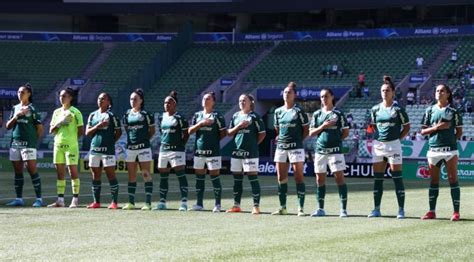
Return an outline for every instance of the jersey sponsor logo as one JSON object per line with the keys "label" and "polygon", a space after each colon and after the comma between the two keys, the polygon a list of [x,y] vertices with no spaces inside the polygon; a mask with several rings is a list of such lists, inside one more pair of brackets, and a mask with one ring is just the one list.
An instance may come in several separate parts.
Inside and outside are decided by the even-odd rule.
{"label": "jersey sponsor logo", "polygon": [[36,151],[29,149],[27,149],[23,152],[26,154],[34,154],[35,152]]}
{"label": "jersey sponsor logo", "polygon": [[128,129],[131,130],[136,130],[141,129],[145,126],[143,125],[136,125],[132,126],[128,126]]}
{"label": "jersey sponsor logo", "polygon": [[206,162],[209,163],[216,163],[220,162],[220,160],[213,158],[209,161]]}
{"label": "jersey sponsor logo", "polygon": [[21,146],[27,146],[28,144],[28,142],[26,141],[21,141],[15,140],[17,141],[12,141],[12,146],[18,146],[16,147]]}
{"label": "jersey sponsor logo", "polygon": [[176,148],[178,147],[174,145],[170,145],[162,144],[162,146],[161,146],[163,150],[177,149]]}
{"label": "jersey sponsor logo", "polygon": [[135,150],[145,148],[145,144],[143,143],[135,145],[128,145],[127,148],[131,150]]}
{"label": "jersey sponsor logo", "polygon": [[448,147],[438,147],[430,148],[429,150],[433,152],[448,152],[452,151],[451,147],[447,146]]}
{"label": "jersey sponsor logo", "polygon": [[210,126],[205,126],[207,127],[202,127],[198,130],[203,131],[212,131],[212,127]]}
{"label": "jersey sponsor logo", "polygon": [[109,149],[106,147],[92,147],[91,150],[97,152],[105,152]]}
{"label": "jersey sponsor logo", "polygon": [[281,124],[279,125],[281,129],[282,128],[291,128],[296,127],[296,124],[292,123],[287,123],[289,124]]}
{"label": "jersey sponsor logo", "polygon": [[148,151],[145,151],[141,152],[137,155],[142,156],[149,156],[150,154],[150,152]]}
{"label": "jersey sponsor logo", "polygon": [[319,153],[328,154],[334,153],[336,152],[340,152],[340,147],[334,147],[332,148],[322,148],[318,150]]}
{"label": "jersey sponsor logo", "polygon": [[246,165],[252,166],[257,165],[257,162],[252,161],[249,161],[244,163]]}
{"label": "jersey sponsor logo", "polygon": [[233,156],[240,157],[246,157],[250,156],[250,152],[244,150],[240,150],[238,151],[233,151],[232,154]]}
{"label": "jersey sponsor logo", "polygon": [[202,150],[198,149],[194,152],[198,155],[212,155],[213,151],[214,150]]}
{"label": "jersey sponsor logo", "polygon": [[17,123],[28,124],[29,123],[28,119],[24,118],[20,118],[16,120]]}
{"label": "jersey sponsor logo", "polygon": [[377,127],[391,127],[395,126],[395,123],[385,122],[381,122],[383,123],[377,123]]}
{"label": "jersey sponsor logo", "polygon": [[177,130],[173,129],[163,129],[162,132],[163,134],[172,133],[176,133]]}
{"label": "jersey sponsor logo", "polygon": [[294,143],[280,143],[278,144],[278,148],[282,149],[286,149],[298,146],[295,144],[297,143],[292,142]]}
{"label": "jersey sponsor logo", "polygon": [[289,154],[291,155],[298,156],[296,155],[301,155],[304,153],[299,150],[293,150],[295,151],[290,151]]}

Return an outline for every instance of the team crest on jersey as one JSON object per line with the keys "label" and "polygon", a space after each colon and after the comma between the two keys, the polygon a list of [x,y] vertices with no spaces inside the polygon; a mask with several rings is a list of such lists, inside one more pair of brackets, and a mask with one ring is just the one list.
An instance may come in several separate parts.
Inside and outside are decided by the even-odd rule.
{"label": "team crest on jersey", "polygon": [[329,117],[330,121],[338,121],[339,117],[336,113],[331,113],[331,115]]}

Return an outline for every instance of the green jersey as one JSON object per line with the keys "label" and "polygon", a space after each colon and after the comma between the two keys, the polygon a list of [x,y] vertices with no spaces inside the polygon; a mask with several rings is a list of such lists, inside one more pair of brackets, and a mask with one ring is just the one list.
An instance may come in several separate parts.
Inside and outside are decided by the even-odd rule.
{"label": "green jersey", "polygon": [[342,133],[343,129],[349,129],[349,125],[344,115],[340,110],[334,109],[331,111],[327,111],[320,109],[313,113],[312,119],[311,123],[310,128],[316,128],[320,126],[327,121],[337,121],[336,124],[325,129],[319,134],[315,142],[315,148],[317,153],[324,154],[340,154],[342,147]]}
{"label": "green jersey", "polygon": [[21,104],[18,104],[13,107],[9,120],[13,118],[17,112],[21,111],[23,107],[28,107],[29,111],[24,115],[18,117],[12,131],[11,146],[13,148],[37,148],[37,131],[36,126],[41,124],[40,116],[33,106],[30,104],[26,106],[22,106]]}
{"label": "green jersey", "polygon": [[185,152],[185,142],[183,139],[183,132],[187,132],[188,126],[187,120],[178,113],[170,116],[168,113],[165,112],[159,116],[158,121],[158,126],[161,136],[161,141],[160,152],[172,151]]}
{"label": "green jersey", "polygon": [[203,111],[199,111],[194,114],[192,121],[192,126],[207,118],[213,120],[213,123],[209,126],[204,126],[200,128],[196,133],[195,148],[195,156],[209,157],[220,156],[220,131],[225,130],[225,126],[226,126],[224,117],[218,112],[214,112],[207,114]]}
{"label": "green jersey", "polygon": [[232,156],[234,158],[242,159],[247,158],[258,158],[259,156],[258,137],[260,133],[265,133],[265,127],[263,122],[261,118],[258,114],[254,112],[250,112],[249,114],[244,114],[240,112],[236,112],[233,116],[230,123],[230,128],[233,128],[243,121],[248,121],[250,124],[245,128],[238,130],[234,137],[232,147],[233,145]]}
{"label": "green jersey", "polygon": [[93,127],[103,121],[107,121],[110,123],[104,127],[97,130],[92,139],[91,144],[90,150],[91,154],[115,155],[115,131],[121,128],[120,122],[116,116],[109,110],[105,112],[101,113],[99,109],[90,114],[87,122],[89,127]]}
{"label": "green jersey", "polygon": [[149,128],[154,126],[155,124],[152,114],[143,110],[135,112],[130,109],[129,108],[123,118],[123,124],[127,132],[127,148],[133,150],[143,149],[146,148],[150,148]]}
{"label": "green jersey", "polygon": [[393,102],[392,106],[386,107],[381,103],[374,106],[371,110],[371,121],[376,127],[375,139],[378,141],[384,142],[396,140],[399,140],[402,126],[409,124],[408,116],[404,108],[400,107],[397,102]]}
{"label": "green jersey", "polygon": [[72,145],[70,146],[78,145],[78,128],[83,126],[83,118],[81,113],[78,109],[72,106],[68,109],[58,108],[53,113],[51,124],[53,126],[59,124],[61,121],[60,127],[58,128],[54,137],[54,141],[55,145]]}
{"label": "green jersey", "polygon": [[432,105],[427,108],[424,115],[422,119],[422,126],[429,127],[433,126],[441,122],[449,122],[450,124],[448,129],[439,130],[430,134],[429,137],[429,144],[430,148],[449,147],[449,151],[453,150],[457,150],[457,143],[455,133],[455,127],[462,127],[463,124],[462,117],[458,111],[452,107],[448,106],[441,109],[438,105]]}
{"label": "green jersey", "polygon": [[283,106],[276,109],[274,115],[274,122],[275,127],[279,129],[277,140],[277,148],[280,149],[286,150],[303,148],[303,127],[309,125],[309,121],[307,116],[303,109],[296,105],[291,108],[287,109]]}

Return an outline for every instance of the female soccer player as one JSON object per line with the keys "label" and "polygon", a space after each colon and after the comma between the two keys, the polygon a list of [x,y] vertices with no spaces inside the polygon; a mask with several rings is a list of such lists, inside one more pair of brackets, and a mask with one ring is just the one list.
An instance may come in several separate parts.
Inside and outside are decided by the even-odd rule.
{"label": "female soccer player", "polygon": [[185,165],[186,161],[185,148],[186,143],[189,137],[188,130],[188,123],[186,119],[177,112],[177,102],[178,104],[177,92],[173,91],[164,99],[164,108],[165,112],[159,117],[158,127],[161,135],[161,143],[158,162],[158,167],[160,174],[160,199],[156,209],[159,210],[165,210],[168,188],[168,181],[170,170],[168,163],[174,170],[179,182],[181,197],[181,204],[178,211],[186,211],[188,207],[187,205],[188,191],[188,183],[185,174]]}
{"label": "female soccer player", "polygon": [[451,220],[457,222],[460,218],[459,210],[460,208],[460,189],[458,181],[457,172],[458,158],[457,141],[462,135],[462,118],[458,111],[452,105],[452,93],[450,89],[447,85],[442,84],[437,86],[435,95],[437,103],[427,108],[423,117],[421,135],[429,135],[429,149],[427,156],[431,181],[429,191],[429,202],[430,210],[421,219],[436,219],[436,214],[435,212],[437,199],[439,191],[440,169],[443,162],[445,163],[448,175],[448,179],[451,189],[451,194],[454,210]]}
{"label": "female soccer player", "polygon": [[395,186],[395,191],[399,207],[397,218],[402,220],[405,216],[404,208],[405,196],[405,191],[402,176],[402,159],[401,140],[409,133],[410,127],[408,116],[404,109],[394,100],[394,96],[395,86],[389,76],[384,76],[384,83],[381,87],[381,92],[382,102],[371,108],[371,123],[376,130],[375,139],[373,146],[373,168],[375,180],[374,181],[374,202],[375,208],[367,217],[381,217],[380,207],[383,191],[383,184],[385,171],[387,166],[387,161],[390,166],[390,170]]}
{"label": "female soccer player", "polygon": [[151,203],[153,188],[152,176],[150,172],[152,160],[152,154],[150,140],[155,132],[155,124],[153,115],[143,109],[145,104],[143,90],[141,89],[137,89],[130,94],[130,101],[131,109],[127,110],[127,111],[123,118],[123,124],[127,133],[127,155],[126,159],[128,172],[128,190],[129,202],[122,208],[125,210],[130,210],[135,209],[135,194],[137,185],[136,180],[138,163],[142,171],[145,183],[145,192],[146,196],[145,205],[140,209],[145,210],[151,210]]}
{"label": "female soccer player", "polygon": [[346,209],[347,203],[347,186],[344,180],[344,170],[346,169],[345,158],[341,151],[342,147],[342,141],[349,135],[349,125],[343,113],[334,108],[334,95],[331,89],[325,88],[320,91],[321,109],[313,113],[309,136],[318,136],[315,145],[314,170],[316,175],[317,191],[317,196],[319,207],[311,216],[325,216],[324,204],[325,198],[327,169],[328,165],[330,170],[333,173],[338,187],[341,205],[340,216],[342,218],[347,217],[347,213]]}
{"label": "female soccer player", "polygon": [[16,194],[16,199],[8,203],[7,206],[24,206],[24,202],[22,197],[24,180],[23,173],[24,162],[26,161],[27,169],[31,177],[36,197],[33,207],[41,207],[43,204],[41,194],[41,182],[39,174],[37,173],[36,162],[37,155],[36,153],[37,139],[43,135],[43,126],[41,122],[40,116],[36,111],[32,104],[32,88],[28,83],[23,86],[20,86],[17,93],[20,103],[14,106],[9,119],[6,125],[6,129],[13,129],[12,134],[9,157],[14,169],[15,174],[15,178],[14,182]]}
{"label": "female soccer player", "polygon": [[122,133],[121,130],[120,122],[116,116],[112,113],[111,108],[113,103],[112,99],[108,93],[100,93],[97,100],[98,109],[90,114],[87,122],[86,131],[86,135],[92,137],[89,158],[89,166],[91,169],[93,179],[92,184],[92,190],[94,202],[87,206],[93,209],[101,207],[100,201],[101,187],[101,180],[102,168],[104,169],[109,181],[112,198],[112,203],[107,207],[110,209],[118,209],[118,193],[119,187],[115,172],[116,163],[115,152],[115,143],[120,137]]}
{"label": "female soccer player", "polygon": [[188,129],[189,134],[196,133],[194,161],[194,166],[196,177],[196,181],[197,203],[190,209],[193,211],[199,211],[203,210],[203,200],[205,185],[205,175],[208,169],[214,189],[215,205],[212,212],[217,213],[221,212],[221,198],[222,188],[219,176],[221,167],[220,143],[218,142],[226,135],[225,118],[219,113],[214,111],[216,100],[214,92],[209,92],[204,95],[202,99],[202,104],[203,110],[195,113],[192,122],[192,126]]}
{"label": "female soccer player", "polygon": [[252,188],[253,204],[252,214],[260,214],[259,203],[260,205],[260,187],[258,179],[259,150],[258,146],[264,139],[266,135],[265,127],[261,118],[258,114],[253,111],[255,106],[255,99],[250,94],[242,94],[239,98],[239,106],[241,110],[233,115],[228,131],[228,135],[233,137],[234,146],[231,159],[231,171],[234,175],[234,184],[233,188],[234,194],[234,206],[226,211],[230,213],[237,212],[241,212],[240,204],[243,190],[243,174],[247,174],[249,180]]}
{"label": "female soccer player", "polygon": [[57,173],[57,188],[58,198],[56,202],[47,207],[64,207],[64,196],[66,184],[65,177],[67,165],[71,178],[71,182],[73,197],[69,208],[76,208],[78,205],[78,199],[80,188],[80,181],[78,175],[79,147],[78,139],[84,134],[83,119],[81,112],[77,108],[73,106],[76,94],[74,90],[67,88],[59,92],[59,99],[62,106],[54,111],[50,125],[50,133],[54,135],[54,146],[53,161],[56,167]]}
{"label": "female soccer player", "polygon": [[303,145],[303,139],[309,135],[309,124],[307,115],[296,103],[296,83],[290,82],[283,92],[284,105],[275,110],[275,128],[277,136],[277,147],[274,159],[276,163],[278,180],[278,188],[280,207],[277,211],[273,212],[272,215],[288,215],[286,205],[288,186],[288,172],[290,165],[292,165],[293,173],[296,183],[296,187],[299,206],[297,216],[305,216],[304,209],[305,191],[304,176],[303,172],[305,156]]}

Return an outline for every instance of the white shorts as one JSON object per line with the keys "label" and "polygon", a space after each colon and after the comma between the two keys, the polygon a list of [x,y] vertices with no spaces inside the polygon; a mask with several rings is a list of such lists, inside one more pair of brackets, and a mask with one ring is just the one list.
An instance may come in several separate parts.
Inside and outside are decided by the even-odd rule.
{"label": "white shorts", "polygon": [[372,149],[372,153],[373,157],[372,156],[373,163],[383,162],[386,157],[388,164],[401,165],[402,163],[402,151],[401,144],[400,140],[395,140],[386,142],[382,142],[374,140]]}
{"label": "white shorts", "polygon": [[158,162],[158,168],[168,168],[168,164],[169,162],[172,168],[179,166],[183,166],[187,163],[185,161],[186,155],[185,157],[185,152],[171,151],[167,151],[165,152],[161,152],[159,153]]}
{"label": "white shorts", "polygon": [[447,151],[445,152],[440,152],[428,150],[427,155],[428,163],[432,165],[436,165],[440,163],[440,161],[445,160],[446,162],[448,161],[455,156],[459,155],[459,154],[458,150]]}
{"label": "white shorts", "polygon": [[100,167],[100,163],[102,163],[102,166],[105,167],[116,166],[116,159],[115,155],[111,155],[95,154],[89,154],[89,167]]}
{"label": "white shorts", "polygon": [[259,158],[247,158],[245,159],[231,158],[231,172],[251,172],[258,172],[258,170]]}
{"label": "white shorts", "polygon": [[207,164],[207,169],[210,170],[217,170],[221,169],[222,163],[221,156],[211,157],[202,157],[194,156],[194,163],[193,168],[196,169],[204,169],[206,166]]}
{"label": "white shorts", "polygon": [[152,153],[151,148],[143,148],[145,149],[133,150],[127,149],[126,152],[127,156],[126,158],[126,162],[136,162],[137,156],[139,162],[147,162],[152,161]]}
{"label": "white shorts", "polygon": [[36,160],[37,158],[37,149],[35,148],[20,148],[22,149],[16,148],[10,148],[9,155],[9,160],[12,161],[19,161]]}
{"label": "white shorts", "polygon": [[289,161],[291,163],[305,162],[305,154],[304,149],[294,149],[288,150],[276,149],[274,158],[274,162],[281,163],[285,163]]}
{"label": "white shorts", "polygon": [[329,168],[331,172],[343,171],[347,168],[346,167],[345,159],[343,154],[322,154],[316,153],[314,157],[314,172],[317,173],[326,173],[327,171],[327,167],[329,164]]}

